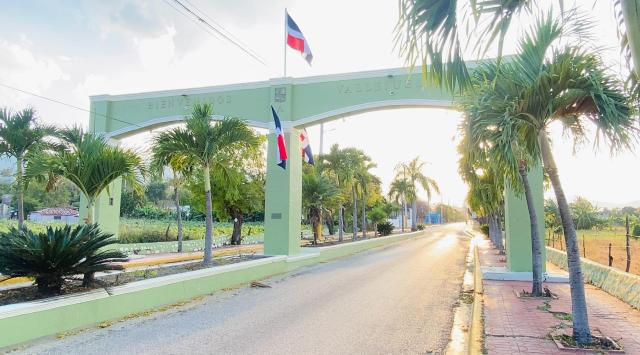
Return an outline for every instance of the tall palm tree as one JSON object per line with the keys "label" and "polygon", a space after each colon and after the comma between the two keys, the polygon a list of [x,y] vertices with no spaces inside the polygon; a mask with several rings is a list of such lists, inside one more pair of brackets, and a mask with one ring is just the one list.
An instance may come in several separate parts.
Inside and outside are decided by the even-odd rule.
{"label": "tall palm tree", "polygon": [[176,211],[177,236],[178,242],[177,252],[183,252],[183,234],[182,211],[180,205],[180,196],[179,189],[183,186],[185,179],[193,174],[193,162],[183,156],[173,156],[165,151],[161,150],[152,149],[153,151],[151,167],[153,172],[162,177],[164,174],[165,167],[169,167],[172,173],[172,179],[169,181],[173,189],[173,198]]}
{"label": "tall palm tree", "polygon": [[520,52],[509,64],[505,63],[500,66],[500,73],[510,80],[494,80],[490,99],[504,108],[501,115],[488,115],[477,123],[487,129],[477,131],[489,135],[499,135],[501,139],[491,139],[497,144],[494,148],[510,161],[516,161],[517,152],[511,142],[518,141],[518,147],[535,159],[541,159],[556,196],[564,231],[570,277],[573,317],[573,334],[577,342],[583,344],[591,341],[578,244],[569,206],[560,181],[546,127],[555,122],[559,122],[577,143],[587,140],[587,121],[597,128],[597,141],[606,141],[614,151],[631,147],[639,132],[632,108],[628,102],[620,81],[608,74],[605,67],[597,54],[588,51],[588,46],[577,35],[570,45],[559,47],[555,46],[559,38],[568,39],[573,34],[582,35],[584,24],[561,23],[549,14],[538,20],[533,30],[521,41]]}
{"label": "tall palm tree", "polygon": [[357,188],[362,199],[361,210],[361,225],[362,237],[366,239],[367,227],[367,218],[366,209],[368,193],[369,193],[372,187],[380,185],[380,181],[378,177],[370,173],[369,170],[377,166],[375,163],[370,162],[366,162],[361,165],[358,171],[356,171]]}
{"label": "tall palm tree", "polygon": [[417,191],[418,185],[423,188],[427,195],[427,208],[430,212],[430,202],[432,195],[432,190],[440,194],[439,186],[435,180],[425,175],[422,171],[425,167],[426,163],[419,160],[419,156],[407,163],[401,163],[396,169],[398,173],[401,168],[403,174],[407,177],[411,184],[411,188],[413,189],[413,199],[409,201],[412,203],[412,220],[411,231],[417,231]]}
{"label": "tall palm tree", "polygon": [[192,161],[196,167],[202,169],[204,178],[205,207],[206,211],[205,245],[203,263],[210,264],[212,257],[212,232],[213,226],[210,173],[213,163],[218,155],[243,145],[255,146],[260,144],[250,128],[241,119],[228,117],[216,123],[212,122],[213,108],[211,104],[194,104],[192,114],[185,119],[186,127],[178,127],[161,133],[155,140],[154,150],[160,155],[168,157],[169,161],[177,157]]}
{"label": "tall palm tree", "polygon": [[391,181],[389,192],[389,197],[394,201],[401,204],[401,229],[403,233],[405,229],[405,214],[407,202],[415,197],[413,195],[414,191],[410,181],[407,177],[402,174],[398,174],[392,182]]}
{"label": "tall palm tree", "polygon": [[10,112],[6,107],[0,110],[0,155],[12,157],[16,159],[16,167],[15,178],[18,213],[18,222],[19,228],[23,228],[24,218],[24,174],[25,164],[33,155],[51,147],[51,144],[46,142],[46,138],[50,136],[55,135],[56,131],[53,127],[40,124],[37,119],[35,110],[31,108],[27,108],[15,113]]}
{"label": "tall palm tree", "polygon": [[[338,187],[346,197],[342,200],[348,200],[350,194],[351,203],[353,208],[352,218],[353,226],[353,239],[357,238],[357,173],[365,164],[369,163],[371,159],[360,150],[353,148],[348,148],[340,149],[338,145],[334,144],[331,148],[329,153],[320,157],[323,171],[324,170],[334,178]],[[344,203],[340,203],[339,207],[339,240],[343,241],[344,225]]]}
{"label": "tall palm tree", "polygon": [[318,240],[322,235],[322,227],[323,215],[326,210],[326,206],[331,205],[339,196],[339,191],[333,180],[321,174],[313,169],[313,171],[304,174],[302,178],[302,205],[313,228],[314,244],[318,244]]}

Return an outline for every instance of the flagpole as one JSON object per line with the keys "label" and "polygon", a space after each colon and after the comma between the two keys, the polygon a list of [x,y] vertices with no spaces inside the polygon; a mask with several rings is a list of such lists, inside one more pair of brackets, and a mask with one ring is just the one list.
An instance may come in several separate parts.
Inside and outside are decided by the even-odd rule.
{"label": "flagpole", "polygon": [[285,78],[287,75],[287,69],[286,71],[287,65],[287,10],[285,7],[284,25],[285,23],[284,30],[284,44],[283,42],[284,48],[284,67],[283,69]]}

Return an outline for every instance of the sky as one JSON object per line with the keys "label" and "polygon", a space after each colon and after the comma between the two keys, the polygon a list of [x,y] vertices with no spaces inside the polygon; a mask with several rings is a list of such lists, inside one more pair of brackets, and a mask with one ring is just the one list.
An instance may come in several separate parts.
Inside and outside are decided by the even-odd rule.
{"label": "sky", "polygon": [[[286,7],[304,33],[315,56],[311,67],[295,52],[289,50],[287,75],[297,77],[399,67],[405,64],[394,49],[393,30],[398,17],[397,0],[308,1],[282,0],[188,0],[265,60],[266,65],[261,64],[228,42],[209,33],[170,5],[177,6],[170,0],[63,0],[4,0],[0,17],[0,83],[28,91],[88,110],[90,95],[115,94],[205,86],[265,80],[283,75],[283,14]],[[467,191],[457,172],[457,127],[462,116],[455,111],[422,108],[378,111],[341,119],[325,124],[324,150],[334,143],[344,147],[351,146],[364,150],[379,165],[372,171],[381,178],[385,190],[392,179],[397,163],[419,157],[428,163],[424,172],[438,181],[443,194],[435,199],[462,205]],[[554,152],[567,195],[571,199],[579,195],[604,204],[620,204],[640,200],[638,150],[611,156],[606,148],[596,152],[590,144],[584,145],[575,153],[570,139],[563,137],[560,127],[553,127]],[[35,107],[44,122],[61,126],[88,125],[88,113],[0,86],[0,105],[18,109],[29,105]],[[596,22],[593,31],[597,45],[603,48],[607,64],[615,71],[621,70],[612,4],[607,1],[580,0],[575,3]],[[319,130],[317,126],[308,129],[314,152],[319,150]],[[505,53],[514,53],[518,36],[516,32],[506,40]],[[147,136],[127,140],[127,146],[144,146]],[[527,26],[527,21],[521,21],[519,29]]]}

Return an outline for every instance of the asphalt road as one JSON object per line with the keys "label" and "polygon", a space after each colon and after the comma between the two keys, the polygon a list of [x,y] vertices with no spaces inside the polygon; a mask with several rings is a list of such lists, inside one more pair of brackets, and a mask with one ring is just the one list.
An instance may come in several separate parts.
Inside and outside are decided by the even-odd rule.
{"label": "asphalt road", "polygon": [[117,323],[107,328],[90,330],[58,340],[48,339],[22,349],[23,353],[72,354],[410,354],[440,353],[447,345],[452,324],[454,304],[458,301],[469,240],[462,232],[464,224],[427,228],[424,237],[297,270],[290,273],[265,280],[272,288],[241,288],[217,293],[198,302],[147,317]]}

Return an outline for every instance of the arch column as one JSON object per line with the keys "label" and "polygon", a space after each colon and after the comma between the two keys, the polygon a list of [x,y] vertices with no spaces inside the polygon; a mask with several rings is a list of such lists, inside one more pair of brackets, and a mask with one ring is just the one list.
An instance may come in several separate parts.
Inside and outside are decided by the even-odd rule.
{"label": "arch column", "polygon": [[302,192],[301,182],[302,172],[301,146],[298,130],[293,126],[292,117],[292,105],[293,85],[285,79],[273,80],[270,90],[270,102],[277,112],[284,132],[288,156],[286,169],[282,169],[277,163],[278,151],[274,125],[270,106],[266,111],[271,118],[270,131],[268,137],[266,190],[265,195],[265,214],[264,251],[265,255],[295,255],[300,253],[300,247]]}
{"label": "arch column", "polygon": [[[94,222],[98,224],[103,232],[109,233],[118,237],[120,221],[120,208],[122,185],[122,179],[118,178],[108,185],[108,191],[103,191],[95,201],[95,207]],[[89,130],[94,133],[106,133],[111,131],[110,126],[111,120],[106,118],[110,116],[110,111],[111,101],[92,101],[90,108],[91,112],[89,126]],[[87,200],[81,193],[79,214],[82,223],[88,216]],[[112,140],[111,144],[119,144],[118,140]]]}
{"label": "arch column", "polygon": [[[511,272],[532,272],[532,255],[530,223],[527,204],[524,195],[519,196],[507,185],[505,189],[505,220],[507,267]],[[545,231],[544,220],[544,201],[543,178],[542,166],[540,164],[531,169],[528,175],[538,220],[538,227],[540,238],[540,243],[542,254],[542,261],[543,273],[546,269]]]}

